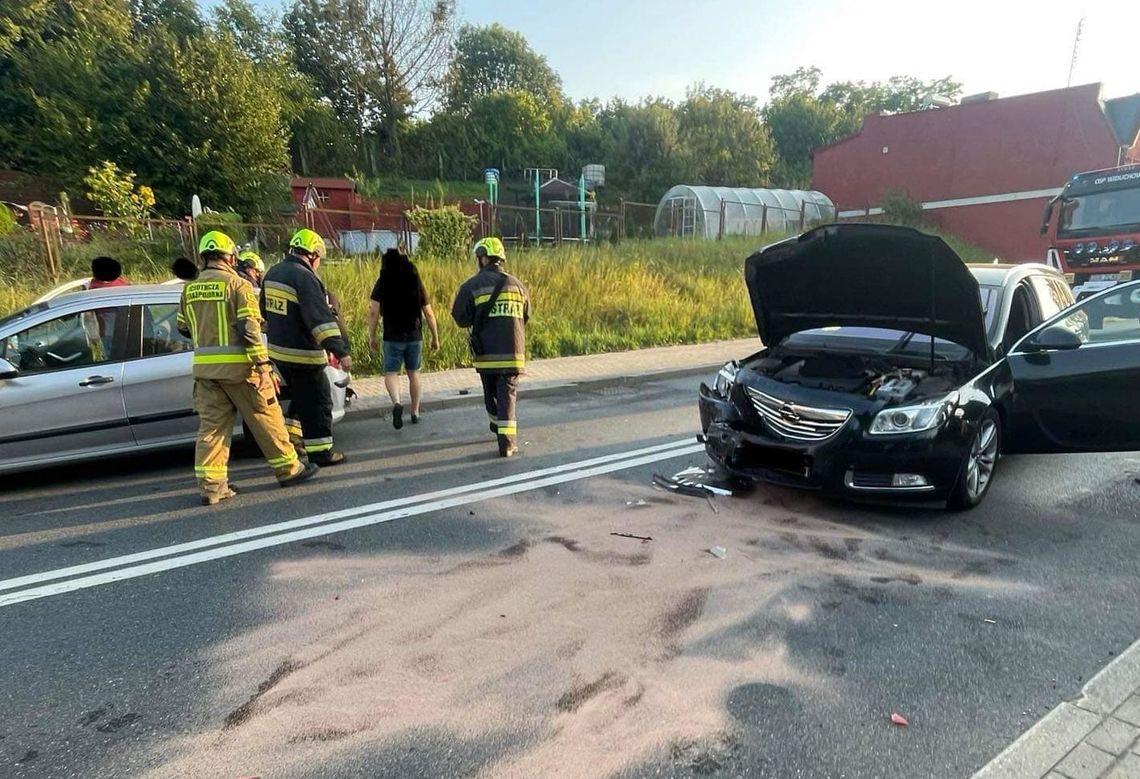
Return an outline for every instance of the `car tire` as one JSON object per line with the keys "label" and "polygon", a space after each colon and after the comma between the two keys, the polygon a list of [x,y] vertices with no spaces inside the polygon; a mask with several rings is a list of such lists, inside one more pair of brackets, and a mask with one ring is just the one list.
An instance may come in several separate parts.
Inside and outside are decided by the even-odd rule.
{"label": "car tire", "polygon": [[1001,451],[1001,418],[995,409],[989,408],[981,418],[972,436],[969,449],[963,461],[957,481],[947,501],[949,509],[960,511],[973,509],[983,501],[992,485]]}

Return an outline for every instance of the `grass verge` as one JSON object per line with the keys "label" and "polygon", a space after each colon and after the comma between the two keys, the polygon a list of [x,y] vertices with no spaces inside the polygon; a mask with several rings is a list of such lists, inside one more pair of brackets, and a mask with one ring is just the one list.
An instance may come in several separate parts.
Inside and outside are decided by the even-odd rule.
{"label": "grass verge", "polygon": [[[630,350],[649,347],[698,343],[755,335],[755,327],[742,275],[743,259],[760,245],[776,238],[734,237],[719,241],[654,240],[628,241],[621,245],[513,252],[506,267],[527,286],[532,298],[532,318],[528,330],[528,354],[531,359]],[[378,259],[327,262],[320,271],[324,282],[341,300],[359,375],[379,372],[378,354],[367,354],[367,316],[369,296],[379,270]],[[475,270],[475,264],[422,259],[417,262],[440,326],[441,348],[437,354],[425,353],[425,370],[440,370],[471,365],[465,333],[452,323],[449,309],[456,290]],[[113,246],[94,247],[89,254],[109,253],[122,259],[128,278],[137,283],[166,280],[165,265],[149,253],[115,251]],[[45,290],[45,282],[15,277],[0,287],[0,316],[23,307]],[[954,246],[967,261],[986,261],[988,254],[957,240]],[[71,278],[83,276],[84,258],[76,254],[67,265]]]}

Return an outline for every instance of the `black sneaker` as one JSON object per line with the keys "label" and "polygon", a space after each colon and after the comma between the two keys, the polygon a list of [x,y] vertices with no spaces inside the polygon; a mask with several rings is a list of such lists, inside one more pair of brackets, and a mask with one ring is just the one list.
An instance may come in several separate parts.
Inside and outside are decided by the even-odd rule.
{"label": "black sneaker", "polygon": [[201,495],[201,499],[202,505],[209,506],[214,506],[223,501],[236,497],[239,493],[236,487],[230,485],[224,491]]}
{"label": "black sneaker", "polygon": [[394,428],[398,430],[403,427],[403,408],[401,404],[398,403],[393,406],[392,412],[393,424]]}
{"label": "black sneaker", "polygon": [[325,452],[313,453],[309,454],[309,462],[321,467],[329,467],[344,463],[347,459],[343,452],[336,450],[330,450]]}
{"label": "black sneaker", "polygon": [[420,418],[419,414],[410,414],[410,420],[412,424],[419,424]]}
{"label": "black sneaker", "polygon": [[303,470],[293,476],[278,482],[280,487],[290,487],[301,483],[310,479],[315,476],[319,470],[319,467],[311,462],[304,464]]}

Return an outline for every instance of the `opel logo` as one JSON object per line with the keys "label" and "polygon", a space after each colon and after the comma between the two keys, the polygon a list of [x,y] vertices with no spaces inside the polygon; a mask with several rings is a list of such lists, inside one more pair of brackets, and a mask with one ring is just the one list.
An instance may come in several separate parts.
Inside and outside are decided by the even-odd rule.
{"label": "opel logo", "polygon": [[801,418],[793,404],[789,403],[783,403],[779,408],[777,412],[782,419],[789,422],[798,422]]}

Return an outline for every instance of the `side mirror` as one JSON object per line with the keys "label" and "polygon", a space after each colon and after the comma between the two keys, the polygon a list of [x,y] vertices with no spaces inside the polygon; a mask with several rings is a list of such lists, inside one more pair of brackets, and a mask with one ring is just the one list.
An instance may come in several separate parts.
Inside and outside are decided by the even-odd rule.
{"label": "side mirror", "polygon": [[1072,350],[1082,347],[1083,341],[1079,334],[1061,324],[1055,324],[1037,333],[1026,341],[1023,346],[1023,350],[1035,352],[1039,351]]}
{"label": "side mirror", "polygon": [[0,380],[7,380],[17,378],[19,375],[19,370],[10,362],[0,357]]}

